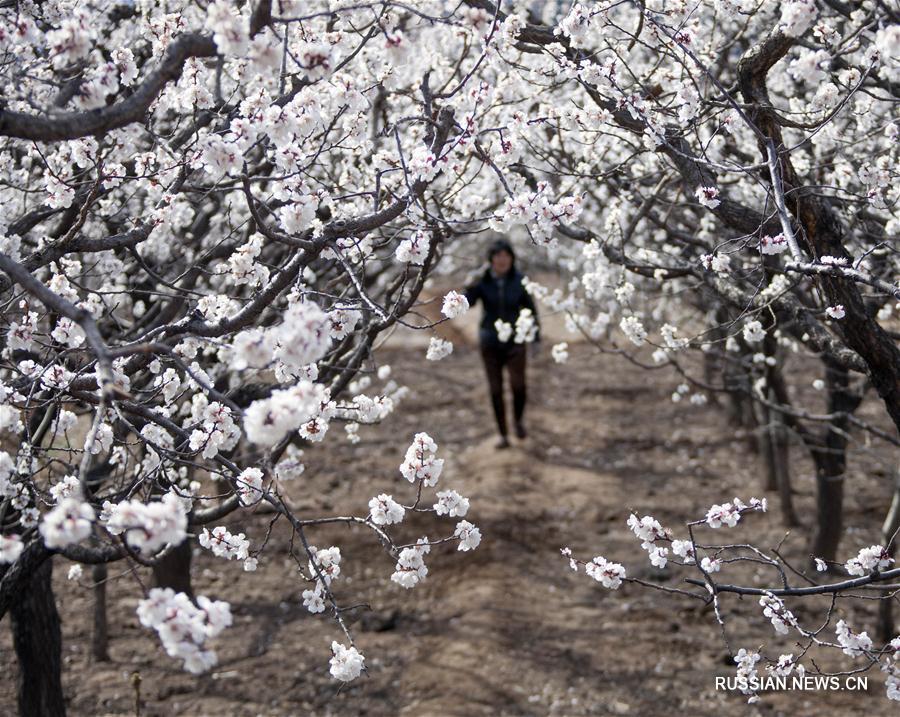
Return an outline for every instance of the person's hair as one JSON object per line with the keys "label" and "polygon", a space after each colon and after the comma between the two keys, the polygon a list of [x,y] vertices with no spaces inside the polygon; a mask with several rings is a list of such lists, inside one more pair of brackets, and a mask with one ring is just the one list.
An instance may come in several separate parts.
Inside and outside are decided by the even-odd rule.
{"label": "person's hair", "polygon": [[491,244],[488,249],[487,256],[488,262],[492,261],[493,257],[500,252],[507,252],[511,257],[515,264],[515,253],[510,243],[503,239],[498,239]]}

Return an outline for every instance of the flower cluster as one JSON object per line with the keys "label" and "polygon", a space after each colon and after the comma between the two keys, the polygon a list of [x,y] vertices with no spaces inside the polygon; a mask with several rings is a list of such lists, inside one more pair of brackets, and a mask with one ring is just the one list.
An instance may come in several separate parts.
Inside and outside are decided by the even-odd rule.
{"label": "flower cluster", "polygon": [[887,549],[880,545],[874,545],[870,547],[861,549],[856,557],[849,559],[845,564],[845,568],[850,575],[862,576],[888,568],[894,561]]}
{"label": "flower cluster", "polygon": [[436,493],[438,500],[433,507],[436,514],[440,516],[445,515],[449,517],[464,517],[469,509],[469,500],[461,495],[455,490],[447,490]]}
{"label": "flower cluster", "polygon": [[394,500],[392,496],[385,494],[381,494],[369,500],[370,516],[370,520],[377,525],[387,525],[401,523],[405,515],[405,510],[403,506]]}
{"label": "flower cluster", "polygon": [[511,324],[500,319],[497,319],[494,324],[494,327],[496,331],[498,340],[503,343],[508,342],[510,338],[512,338],[514,330]]}
{"label": "flower cluster", "polygon": [[330,661],[330,673],[334,678],[344,682],[348,682],[357,678],[361,673],[364,668],[364,657],[353,645],[349,648],[333,640],[331,648],[332,652],[332,657]]}
{"label": "flower cluster", "polygon": [[719,199],[719,191],[717,187],[701,186],[696,189],[695,194],[699,203],[703,206],[714,210],[721,203]]}
{"label": "flower cluster", "polygon": [[715,529],[723,526],[735,527],[739,521],[743,513],[747,511],[756,511],[765,512],[767,509],[767,503],[766,499],[759,499],[750,497],[749,504],[745,504],[738,498],[734,498],[732,502],[719,505],[713,505],[707,512],[705,520],[708,526]]}
{"label": "flower cluster", "polygon": [[308,551],[311,556],[308,566],[308,570],[311,577],[315,582],[313,589],[304,590],[302,594],[303,604],[312,613],[324,612],[325,607],[324,601],[326,594],[326,589],[334,579],[338,578],[341,572],[340,564],[342,556],[339,548],[334,546],[324,549],[318,549],[314,546],[310,546]]}
{"label": "flower cluster", "polygon": [[854,633],[844,620],[839,620],[836,626],[836,636],[844,654],[853,657],[861,656],[871,651],[873,647],[872,641],[866,632]]}
{"label": "flower cluster", "polygon": [[796,619],[789,609],[788,610],[780,598],[771,593],[767,593],[760,597],[759,604],[763,609],[763,613],[765,617],[769,618],[776,632],[780,634],[787,634],[790,627],[796,626]]}
{"label": "flower cluster", "polygon": [[620,564],[608,561],[604,558],[600,556],[596,556],[589,562],[585,564],[585,571],[590,577],[599,582],[605,587],[609,589],[617,589],[626,577],[626,572],[624,567]]}
{"label": "flower cluster", "polygon": [[454,319],[459,317],[466,313],[469,309],[469,303],[465,296],[454,291],[450,291],[445,295],[442,306],[441,313],[446,317],[450,319]]}
{"label": "flower cluster", "polygon": [[421,265],[425,263],[430,249],[430,240],[427,234],[421,231],[418,231],[410,237],[401,241],[396,250],[395,254],[397,261],[410,264]]}
{"label": "flower cluster", "polygon": [[538,331],[538,327],[533,313],[530,309],[524,308],[518,314],[515,324],[515,335],[513,341],[517,344],[530,343],[536,340]]}
{"label": "flower cluster", "polygon": [[271,446],[276,444],[290,431],[298,430],[318,413],[327,393],[322,385],[303,380],[290,388],[274,390],[269,398],[253,401],[245,412],[244,427],[248,440],[259,445]]}
{"label": "flower cluster", "polygon": [[167,545],[177,546],[185,539],[187,528],[187,516],[183,499],[174,492],[169,492],[163,496],[161,500],[144,503],[138,500],[128,500],[115,504],[105,501],[100,518],[105,521],[106,529],[113,535],[124,535],[124,539],[132,547],[148,557]]}
{"label": "flower cluster", "polygon": [[66,497],[58,505],[45,515],[40,525],[40,532],[47,548],[62,548],[81,541],[88,537],[91,533],[95,512],[90,505],[76,497]]}
{"label": "flower cluster", "polygon": [[196,604],[184,593],[177,593],[170,588],[152,588],[146,599],[139,601],[137,614],[142,625],[156,630],[166,651],[171,657],[183,660],[185,669],[197,675],[217,664],[217,655],[213,650],[204,649],[206,641],[218,635],[233,622],[229,604],[222,601],[212,601],[204,596],[197,596]]}
{"label": "flower cluster", "polygon": [[464,520],[457,523],[454,533],[454,535],[459,541],[458,550],[466,552],[477,548],[481,541],[481,532],[476,526]]}
{"label": "flower cluster", "polygon": [[582,197],[565,197],[554,203],[549,196],[549,188],[546,183],[540,182],[535,192],[527,192],[508,198],[500,212],[495,216],[491,226],[496,230],[507,234],[514,226],[525,226],[531,235],[540,242],[546,244],[553,244],[552,234],[559,224],[576,220],[582,212]]}
{"label": "flower cluster", "polygon": [[415,435],[412,443],[407,450],[404,460],[400,467],[401,475],[411,483],[422,481],[425,486],[430,487],[436,485],[443,469],[444,460],[436,457],[437,445],[429,435],[423,432]]}
{"label": "flower cluster", "polygon": [[6,564],[15,562],[19,557],[24,549],[24,545],[20,536],[16,535],[0,535],[0,564]]}
{"label": "flower cluster", "polygon": [[238,475],[235,480],[237,487],[236,492],[241,503],[246,506],[252,505],[260,501],[264,493],[263,488],[263,471],[257,468],[247,468]]}
{"label": "flower cluster", "polygon": [[631,514],[627,520],[627,524],[637,538],[642,541],[641,547],[647,551],[651,564],[661,569],[665,567],[667,562],[668,549],[656,544],[657,541],[671,540],[671,533],[663,528],[659,522],[650,516],[645,516],[639,520],[635,514]]}
{"label": "flower cluster", "polygon": [[426,578],[428,569],[424,561],[424,555],[430,552],[430,544],[421,541],[417,545],[405,548],[399,554],[394,572],[391,576],[392,581],[407,589],[413,588]]}
{"label": "flower cluster", "polygon": [[765,235],[760,238],[759,245],[759,250],[762,255],[775,255],[783,253],[789,249],[789,245],[787,240],[783,234],[778,234],[774,236]]}
{"label": "flower cluster", "polygon": [[453,349],[453,344],[449,341],[441,339],[437,337],[431,337],[426,355],[426,359],[430,361],[439,361],[452,353]]}
{"label": "flower cluster", "polygon": [[231,560],[243,561],[244,571],[251,572],[257,569],[257,559],[249,555],[250,542],[243,533],[232,534],[225,526],[219,526],[210,531],[205,528],[198,538],[199,545],[212,551],[215,556]]}

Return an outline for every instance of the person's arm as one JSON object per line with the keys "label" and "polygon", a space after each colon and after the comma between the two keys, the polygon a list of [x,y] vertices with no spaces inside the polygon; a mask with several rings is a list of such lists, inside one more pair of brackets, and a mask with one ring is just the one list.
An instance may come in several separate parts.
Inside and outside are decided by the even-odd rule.
{"label": "person's arm", "polygon": [[479,277],[467,285],[463,293],[470,307],[474,306],[481,294],[481,281]]}

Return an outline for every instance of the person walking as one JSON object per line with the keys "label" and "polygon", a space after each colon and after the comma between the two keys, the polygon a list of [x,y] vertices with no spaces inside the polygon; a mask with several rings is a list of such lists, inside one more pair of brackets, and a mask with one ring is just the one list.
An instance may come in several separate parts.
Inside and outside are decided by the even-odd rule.
{"label": "person walking", "polygon": [[523,275],[515,268],[515,255],[511,245],[506,240],[497,240],[489,248],[487,257],[489,265],[479,279],[465,289],[465,295],[471,307],[480,300],[483,306],[483,314],[479,330],[479,344],[488,382],[490,397],[500,437],[496,447],[501,450],[509,447],[507,423],[503,392],[503,370],[506,366],[513,397],[513,413],[516,437],[525,439],[527,435],[523,420],[526,401],[526,345],[521,336],[506,335],[511,331],[504,326],[503,336],[498,331],[497,322],[503,322],[515,331],[522,310],[530,310],[534,323],[534,343],[540,340],[536,306],[522,283]]}

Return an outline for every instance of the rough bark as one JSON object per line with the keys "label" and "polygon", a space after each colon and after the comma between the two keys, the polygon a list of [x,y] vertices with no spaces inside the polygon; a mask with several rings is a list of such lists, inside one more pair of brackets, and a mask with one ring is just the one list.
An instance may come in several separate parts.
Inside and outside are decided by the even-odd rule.
{"label": "rough bark", "polygon": [[191,541],[187,539],[155,563],[153,568],[154,582],[155,586],[165,588],[171,588],[177,592],[183,592],[193,599],[194,595],[192,587],[190,570],[191,566],[192,548]]}
{"label": "rough bark", "polygon": [[64,717],[66,713],[61,677],[61,654],[62,646],[61,627],[51,583],[52,573],[52,560],[44,560],[31,574],[31,578],[19,599],[12,605],[10,612],[14,646],[19,665],[17,692],[19,717]]}
{"label": "rough bark", "polygon": [[[896,555],[896,535],[900,527],[900,469],[895,474],[894,490],[891,505],[882,528],[882,544],[886,546],[890,556]],[[898,597],[894,596],[886,597],[879,603],[879,636],[882,642],[888,642],[898,634],[894,624],[894,614],[893,603]]]}
{"label": "rough bark", "polygon": [[97,564],[92,567],[93,595],[94,600],[93,609],[93,626],[91,652],[93,660],[97,662],[105,662],[110,660],[108,649],[108,629],[106,591],[106,583],[108,576],[108,569],[106,564]]}
{"label": "rough bark", "polygon": [[849,428],[849,422],[846,417],[858,407],[861,397],[850,390],[848,371],[834,364],[827,365],[826,376],[829,413],[841,414],[830,423],[822,440],[816,445],[809,445],[816,469],[817,499],[816,528],[811,550],[813,555],[828,561],[836,561],[838,547],[842,534],[842,511],[846,465],[847,432]]}

